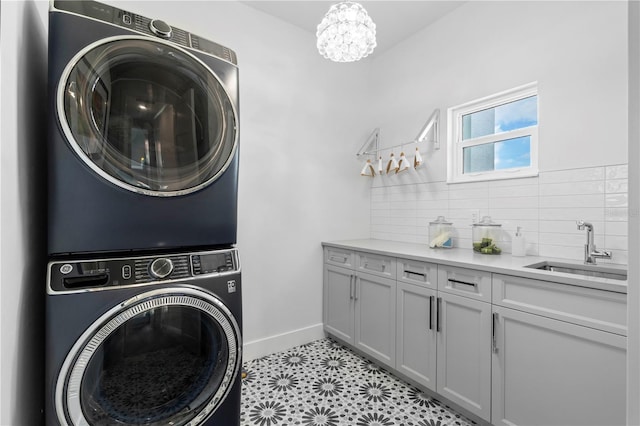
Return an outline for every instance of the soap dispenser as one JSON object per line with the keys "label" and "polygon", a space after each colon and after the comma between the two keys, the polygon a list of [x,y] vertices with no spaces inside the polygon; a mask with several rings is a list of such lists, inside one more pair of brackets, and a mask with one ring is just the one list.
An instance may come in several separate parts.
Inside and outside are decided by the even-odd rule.
{"label": "soap dispenser", "polygon": [[519,257],[526,256],[526,245],[524,237],[521,231],[521,227],[517,227],[517,229],[512,241],[512,256],[517,256]]}

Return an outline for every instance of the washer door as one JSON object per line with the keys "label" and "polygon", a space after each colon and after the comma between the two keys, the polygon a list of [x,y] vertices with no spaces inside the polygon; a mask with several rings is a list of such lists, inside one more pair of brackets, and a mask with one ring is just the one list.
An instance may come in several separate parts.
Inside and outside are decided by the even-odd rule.
{"label": "washer door", "polygon": [[56,387],[56,407],[61,425],[155,425],[198,425],[205,421],[225,399],[237,377],[241,361],[241,343],[238,325],[226,307],[217,298],[201,290],[187,287],[154,290],[138,296],[118,306],[96,321],[78,341],[65,360]]}
{"label": "washer door", "polygon": [[92,44],[75,56],[65,69],[58,87],[57,100],[58,117],[69,144],[89,167],[109,181],[127,190],[154,196],[181,195],[196,191],[215,181],[227,168],[235,153],[237,141],[237,116],[234,106],[219,79],[206,64],[187,51],[167,42],[134,36],[108,38]]}

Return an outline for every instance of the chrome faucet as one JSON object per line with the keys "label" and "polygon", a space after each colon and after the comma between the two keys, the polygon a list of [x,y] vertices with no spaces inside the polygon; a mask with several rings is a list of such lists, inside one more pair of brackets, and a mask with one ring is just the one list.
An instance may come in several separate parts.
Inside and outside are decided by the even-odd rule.
{"label": "chrome faucet", "polygon": [[593,225],[580,219],[577,223],[578,230],[587,230],[587,244],[585,244],[585,253],[584,264],[596,264],[596,259],[598,258],[611,259],[612,255],[611,251],[601,251],[597,250],[594,242],[594,238]]}

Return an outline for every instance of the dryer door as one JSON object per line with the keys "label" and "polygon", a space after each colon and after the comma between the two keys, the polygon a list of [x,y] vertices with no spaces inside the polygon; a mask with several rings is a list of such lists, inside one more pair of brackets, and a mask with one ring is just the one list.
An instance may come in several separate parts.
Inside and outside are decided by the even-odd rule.
{"label": "dryer door", "polygon": [[154,290],[140,295],[116,307],[94,323],[76,343],[64,362],[56,387],[56,408],[61,425],[154,425],[199,425],[212,415],[228,394],[238,375],[241,362],[241,340],[238,324],[222,302],[207,292],[195,288],[178,287]]}
{"label": "dryer door", "polygon": [[57,111],[59,120],[68,142],[82,160],[99,175],[116,185],[131,191],[154,196],[175,196],[197,191],[213,182],[226,170],[236,150],[237,140],[237,112],[225,88],[216,74],[200,59],[178,46],[159,40],[131,36],[105,39],[91,45],[76,55],[64,70],[57,90]]}

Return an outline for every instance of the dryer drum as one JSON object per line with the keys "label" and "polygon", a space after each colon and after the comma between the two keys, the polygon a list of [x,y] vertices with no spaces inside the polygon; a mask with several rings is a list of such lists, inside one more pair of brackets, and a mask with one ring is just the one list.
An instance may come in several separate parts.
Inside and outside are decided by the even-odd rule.
{"label": "dryer drum", "polygon": [[76,343],[66,358],[56,384],[56,407],[61,424],[98,426],[103,425],[198,425],[205,421],[225,399],[233,384],[241,363],[239,328],[229,311],[216,297],[202,290],[190,288],[167,288],[141,294],[107,312],[90,327]]}
{"label": "dryer drum", "polygon": [[237,139],[236,111],[223,85],[207,65],[190,53],[173,44],[136,36],[106,38],[86,47],[71,60],[63,72],[57,91],[58,118],[67,140],[79,157],[98,174],[114,184],[131,191],[156,196],[182,195],[197,191],[213,182],[226,170],[236,149]]}

